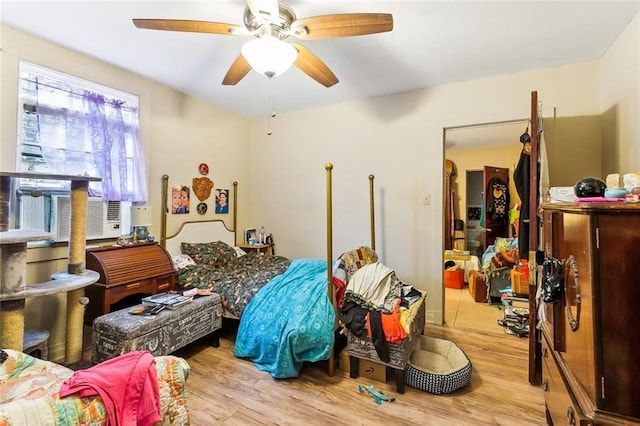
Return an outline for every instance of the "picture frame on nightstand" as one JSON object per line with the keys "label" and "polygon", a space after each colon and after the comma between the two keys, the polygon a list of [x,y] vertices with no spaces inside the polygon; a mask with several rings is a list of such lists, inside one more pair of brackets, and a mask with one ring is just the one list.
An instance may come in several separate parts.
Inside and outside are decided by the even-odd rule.
{"label": "picture frame on nightstand", "polygon": [[245,243],[247,244],[251,244],[255,243],[256,240],[257,242],[257,236],[256,229],[254,228],[246,228],[245,231]]}

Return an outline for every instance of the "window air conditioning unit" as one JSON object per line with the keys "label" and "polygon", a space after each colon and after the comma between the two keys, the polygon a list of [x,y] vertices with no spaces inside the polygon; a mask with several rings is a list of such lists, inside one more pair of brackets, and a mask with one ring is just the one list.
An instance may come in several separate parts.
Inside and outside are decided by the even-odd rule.
{"label": "window air conditioning unit", "polygon": [[[105,202],[99,197],[89,197],[87,207],[87,221],[86,240],[117,238],[121,236],[121,221],[122,215],[120,201],[111,201]],[[71,199],[69,195],[52,195],[52,209],[51,232],[53,235],[53,240],[57,242],[68,242],[70,237],[71,217]]]}

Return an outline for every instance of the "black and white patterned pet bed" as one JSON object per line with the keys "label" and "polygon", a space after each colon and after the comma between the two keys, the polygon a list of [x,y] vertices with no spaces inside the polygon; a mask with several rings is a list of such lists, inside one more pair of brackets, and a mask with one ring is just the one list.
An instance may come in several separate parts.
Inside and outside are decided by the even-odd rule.
{"label": "black and white patterned pet bed", "polygon": [[463,351],[454,343],[448,340],[425,336],[423,335],[411,355],[410,360],[405,369],[405,381],[406,385],[435,394],[450,393],[467,385],[470,381],[472,369],[471,362]]}

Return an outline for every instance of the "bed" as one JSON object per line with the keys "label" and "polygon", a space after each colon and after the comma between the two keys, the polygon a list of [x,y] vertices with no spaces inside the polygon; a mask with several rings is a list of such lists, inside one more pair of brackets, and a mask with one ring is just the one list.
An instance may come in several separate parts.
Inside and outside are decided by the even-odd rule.
{"label": "bed", "polygon": [[[41,360],[17,351],[7,349],[3,351],[9,356],[0,365],[0,426],[32,425],[36,424],[59,425],[75,425],[79,424],[102,425],[107,424],[106,408],[101,397],[97,396],[80,397],[72,396],[61,398],[59,394],[63,382],[74,374],[73,370],[52,362]],[[186,400],[185,383],[191,369],[184,359],[173,356],[155,357],[161,411],[163,418],[162,425],[189,425],[189,417]]]}
{"label": "bed", "polygon": [[[339,316],[333,277],[332,225],[331,174],[333,166],[329,163],[325,167],[327,174],[327,259],[290,259],[275,255],[270,256],[254,253],[244,253],[236,247],[237,182],[233,184],[233,227],[229,228],[221,220],[212,220],[183,223],[177,233],[167,237],[166,228],[166,208],[164,212],[161,242],[174,259],[176,266],[177,290],[204,289],[221,294],[224,316],[240,319],[234,350],[235,356],[252,359],[258,369],[267,371],[275,378],[297,377],[304,362],[329,360],[329,374],[333,376],[335,359],[333,355],[335,334]],[[371,231],[371,245],[375,248],[375,236],[373,222],[373,175],[370,175]],[[165,174],[163,200],[165,207],[168,200],[168,178]]]}
{"label": "bed", "polygon": [[487,300],[490,304],[494,300],[501,298],[503,292],[511,286],[511,271],[515,265],[519,265],[518,241],[517,237],[511,238],[504,238],[498,237],[493,244],[488,246],[482,256],[482,268],[487,286]]}
{"label": "bed", "polygon": [[[334,366],[333,350],[336,313],[333,302],[331,278],[331,244],[327,244],[328,250],[327,259],[288,259],[281,256],[242,252],[236,245],[238,182],[233,183],[232,212],[233,224],[231,229],[221,220],[189,221],[182,223],[175,234],[168,236],[166,230],[168,206],[168,175],[163,177],[163,216],[160,242],[172,256],[176,264],[177,290],[206,289],[221,295],[224,316],[239,319],[234,354],[239,357],[251,359],[259,370],[267,371],[275,378],[297,377],[303,363],[329,359],[329,374],[333,376]],[[327,211],[331,217],[331,175],[332,165],[327,164]]]}

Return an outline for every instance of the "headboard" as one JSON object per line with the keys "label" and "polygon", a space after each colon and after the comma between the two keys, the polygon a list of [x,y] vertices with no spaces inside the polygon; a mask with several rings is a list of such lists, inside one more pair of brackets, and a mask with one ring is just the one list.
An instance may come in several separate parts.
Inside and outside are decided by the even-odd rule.
{"label": "headboard", "polygon": [[205,243],[217,241],[222,241],[232,246],[235,246],[235,233],[227,228],[223,220],[208,220],[206,221],[191,221],[183,223],[175,234],[166,238],[165,243],[165,248],[172,256],[181,254],[181,248],[180,246],[182,242],[197,243]]}
{"label": "headboard", "polygon": [[167,217],[169,210],[169,188],[168,184],[169,176],[165,174],[162,177],[162,213],[160,245],[164,247],[172,256],[181,254],[180,242],[201,243],[205,243],[217,241],[222,241],[232,246],[236,246],[237,212],[237,192],[238,182],[233,182],[232,212],[233,228],[229,229],[224,220],[220,219],[199,221],[187,221],[182,224],[176,233],[171,236],[167,236]]}

